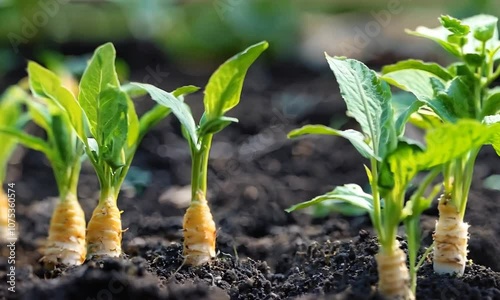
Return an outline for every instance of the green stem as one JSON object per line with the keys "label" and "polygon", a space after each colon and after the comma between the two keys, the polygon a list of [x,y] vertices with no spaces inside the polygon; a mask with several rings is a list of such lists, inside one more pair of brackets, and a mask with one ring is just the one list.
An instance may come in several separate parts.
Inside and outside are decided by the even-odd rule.
{"label": "green stem", "polygon": [[433,249],[434,247],[434,241],[426,250],[423,254],[419,261],[415,267],[417,273],[419,269],[420,269],[424,262],[427,257]]}
{"label": "green stem", "polygon": [[211,145],[213,136],[212,134],[209,134],[204,137],[203,136],[202,151],[203,151],[201,167],[200,173],[201,173],[200,189],[205,195],[207,191],[208,169],[208,164],[210,152]]}
{"label": "green stem", "polygon": [[372,218],[372,222],[378,234],[379,238],[379,242],[383,245],[385,244],[385,234],[383,230],[381,215],[381,211],[380,194],[378,188],[378,167],[376,159],[372,157],[370,160],[371,166],[372,177],[370,182],[372,191],[374,210]]}
{"label": "green stem", "polygon": [[470,190],[472,182],[474,167],[477,155],[478,155],[480,148],[472,149],[468,154],[467,160],[464,167],[463,173],[464,177],[464,182],[462,183],[461,200],[460,198],[459,215],[462,221],[465,214],[466,206],[468,201],[468,197]]}

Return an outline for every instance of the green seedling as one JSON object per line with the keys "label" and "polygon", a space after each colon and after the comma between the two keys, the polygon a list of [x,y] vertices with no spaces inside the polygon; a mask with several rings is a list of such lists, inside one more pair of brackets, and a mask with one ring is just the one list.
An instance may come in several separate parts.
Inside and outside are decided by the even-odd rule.
{"label": "green seedling", "polygon": [[[446,15],[440,18],[442,26],[432,29],[421,27],[408,32],[413,35],[433,40],[443,47],[446,51],[456,57],[458,61],[446,67],[417,60],[408,60],[384,67],[382,71],[384,80],[393,85],[413,94],[415,99],[398,103],[406,115],[410,115],[410,122],[426,130],[440,126],[444,123],[456,123],[461,120],[470,119],[487,124],[499,122],[500,102],[500,89],[489,87],[500,74],[500,67],[495,68],[495,63],[500,57],[500,42],[498,38],[497,17],[485,15],[478,15],[461,21]],[[440,198],[438,207],[440,214],[434,237],[434,270],[438,273],[454,273],[463,275],[467,258],[468,224],[463,222],[473,175],[475,161],[481,147],[486,144],[491,144],[500,155],[500,133],[497,133],[483,143],[472,148],[461,156],[443,165],[443,179],[444,192]]]}
{"label": "green seedling", "polygon": [[206,199],[207,191],[208,162],[213,135],[222,130],[230,124],[239,120],[224,115],[239,103],[244,79],[248,69],[252,64],[268,46],[268,42],[261,42],[250,47],[229,59],[216,70],[210,78],[204,93],[204,102],[205,112],[197,126],[188,107],[170,94],[148,84],[132,83],[138,87],[149,93],[152,99],[162,105],[169,108],[179,120],[183,127],[183,134],[189,143],[192,162],[191,182],[192,194],[191,203],[185,214],[183,223],[184,239],[184,255],[186,264],[196,266],[207,263],[216,256],[216,227]]}
{"label": "green seedling", "polygon": [[[458,148],[455,140],[468,140],[469,136],[451,136],[442,138],[452,129],[440,126],[426,136],[427,146],[425,150],[415,142],[409,142],[404,136],[404,125],[410,116],[403,111],[394,109],[389,85],[380,79],[377,74],[358,61],[344,58],[327,56],[327,60],[338,81],[342,95],[347,105],[348,115],[354,117],[361,127],[361,131],[350,130],[338,130],[321,125],[307,125],[290,133],[289,137],[296,137],[306,134],[320,134],[338,136],[348,139],[361,155],[370,161],[370,167],[365,167],[371,188],[371,194],[365,193],[358,185],[349,184],[336,188],[330,192],[306,202],[295,205],[286,211],[291,211],[317,204],[323,201],[331,201],[338,206],[337,211],[350,214],[359,213],[362,209],[369,214],[380,242],[380,250],[376,257],[379,274],[379,290],[385,297],[396,298],[413,299],[415,294],[417,265],[416,258],[420,243],[418,225],[419,216],[428,206],[436,193],[435,187],[428,196],[424,196],[425,192],[439,172],[441,165],[462,154],[470,145],[465,142]],[[410,272],[406,266],[406,255],[400,248],[396,238],[398,226],[402,221],[406,224],[409,243]],[[417,190],[405,205],[405,195],[412,180],[422,170],[430,170]],[[486,126],[479,124],[460,124],[459,131],[475,125]],[[442,142],[449,142],[453,150],[441,146]]]}
{"label": "green seedling", "polygon": [[[75,135],[83,145],[83,149],[94,168],[100,183],[100,194],[99,201],[88,224],[86,233],[87,257],[102,256],[116,257],[122,255],[121,244],[122,235],[121,214],[117,206],[117,200],[120,188],[130,167],[140,141],[149,129],[170,113],[169,109],[158,105],[139,119],[136,113],[134,105],[126,91],[122,90],[115,69],[115,49],[111,43],[107,43],[96,49],[81,79],[79,86],[79,93],[77,98],[63,86],[60,79],[54,74],[47,70],[40,68],[30,68],[30,80],[35,91],[54,101],[67,118]],[[171,93],[173,98],[198,90],[194,87],[185,87]]]}
{"label": "green seedling", "polygon": [[[1,128],[0,131],[13,137],[26,147],[44,153],[51,165],[57,185],[59,194],[59,200],[51,218],[47,241],[42,250],[43,260],[47,265],[79,265],[83,263],[86,251],[85,242],[85,216],[77,198],[77,189],[79,176],[84,153],[83,146],[72,127],[68,116],[53,97],[50,90],[42,84],[43,80],[51,79],[54,86],[61,86],[61,81],[52,72],[33,62],[29,62],[28,66],[29,82],[32,94],[37,98],[27,98],[25,102],[28,108],[29,115],[34,122],[45,131],[47,136],[46,140],[28,134],[18,129]],[[61,88],[61,93],[71,94],[67,89]]]}
{"label": "green seedling", "polygon": [[[15,197],[15,183],[7,183],[6,194],[3,187],[6,178],[8,163],[11,156],[17,144],[17,140],[12,136],[0,133],[1,146],[0,149],[0,183],[2,188],[0,190],[0,242],[3,243],[16,237],[15,223],[12,223],[14,212],[13,208]],[[5,93],[0,98],[0,127],[10,130],[21,130],[27,120],[23,117],[22,107],[22,103],[26,95],[23,90],[18,87],[14,86],[7,89]],[[9,218],[12,221],[9,228]]]}

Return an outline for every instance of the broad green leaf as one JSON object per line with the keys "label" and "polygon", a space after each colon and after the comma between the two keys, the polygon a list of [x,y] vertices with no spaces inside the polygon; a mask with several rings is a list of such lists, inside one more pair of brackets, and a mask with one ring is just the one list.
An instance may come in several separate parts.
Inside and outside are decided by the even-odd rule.
{"label": "broad green leaf", "polygon": [[152,85],[148,84],[134,83],[132,84],[142,88],[147,91],[153,100],[162,105],[172,110],[172,113],[178,118],[180,122],[186,129],[193,144],[196,145],[198,144],[198,138],[196,130],[196,125],[190,111],[186,107],[183,102],[172,94],[162,90]]}
{"label": "broad green leaf", "polygon": [[479,15],[468,19],[467,22],[471,23],[473,30],[473,35],[475,39],[482,42],[486,42],[493,38],[498,41],[498,31],[497,26],[498,18],[494,16],[488,15]]}
{"label": "broad green leaf", "polygon": [[432,29],[422,26],[418,26],[415,31],[409,30],[405,30],[408,34],[429,39],[434,41],[442,47],[449,53],[457,57],[461,56],[460,46],[454,43],[448,41],[449,31],[442,27]]}
{"label": "broad green leaf", "polygon": [[[444,89],[446,82],[435,75],[426,71],[413,69],[405,69],[385,74],[382,79],[395,86],[396,86],[405,91],[412,92],[418,100],[423,102],[433,109],[441,119],[451,122],[455,122],[456,118],[450,108],[441,101],[436,98],[436,91],[440,89]],[[443,90],[442,94],[446,94]]]}
{"label": "broad green leaf", "polygon": [[371,139],[372,148],[376,157],[382,158],[396,145],[396,132],[394,127],[393,112],[391,105],[391,94],[389,86],[378,78],[375,72],[366,67],[363,63],[355,60],[337,57],[331,57],[326,55],[327,60],[338,81],[341,93],[347,105],[348,114],[356,119],[361,126],[363,133]]}
{"label": "broad green leaf", "polygon": [[107,43],[96,49],[80,81],[78,100],[88,119],[89,123],[89,128],[92,134],[99,140],[97,129],[99,122],[100,124],[99,114],[102,113],[101,109],[103,105],[101,104],[103,92],[111,87],[119,88],[119,82],[115,67],[115,63],[116,53],[113,44]]}
{"label": "broad green leaf", "polygon": [[379,184],[384,187],[403,191],[416,173],[448,162],[464,155],[471,151],[491,142],[492,137],[500,131],[500,124],[490,125],[483,124],[474,120],[460,120],[456,123],[446,123],[436,128],[429,130],[425,137],[426,145],[426,149],[422,150],[419,146],[405,142],[400,141],[396,150],[390,153],[381,168]]}
{"label": "broad green leaf", "polygon": [[368,212],[364,209],[344,201],[340,200],[327,199],[323,201],[319,202],[312,206],[312,216],[315,218],[322,218],[327,216],[333,213],[337,213],[346,216],[350,216],[352,217],[365,215]]}
{"label": "broad green leaf", "polygon": [[470,150],[481,147],[483,145],[488,144],[494,134],[500,130],[500,124],[497,126],[486,125],[474,120],[460,120],[454,124],[445,124],[428,132],[425,139],[427,148],[423,155],[417,159],[422,169],[425,169],[445,163],[452,159],[457,158],[469,152]]}
{"label": "broad green leaf", "polygon": [[27,105],[29,114],[32,118],[33,122],[42,128],[46,131],[50,131],[51,121],[51,117],[46,105],[43,104],[38,102],[34,99],[27,99],[29,100],[25,101]]}
{"label": "broad green leaf", "polygon": [[99,108],[96,116],[98,121],[95,125],[96,134],[95,138],[101,150],[101,154],[103,158],[108,164],[114,168],[121,167],[126,162],[122,152],[127,141],[127,137],[129,133],[128,121],[128,97],[126,93],[117,88],[109,87],[101,92],[99,96]]}
{"label": "broad green leaf", "polygon": [[440,78],[445,81],[451,80],[454,77],[446,69],[435,63],[430,63],[424,62],[420,60],[409,59],[409,60],[400,61],[395,64],[384,66],[382,69],[382,74],[385,74],[397,71],[411,69],[424,71],[432,74],[435,76]]}
{"label": "broad green leaf", "polygon": [[[171,111],[170,108],[159,104],[157,104],[150,110],[145,113],[140,119],[140,132],[139,136],[138,141],[142,140],[145,134],[154,126],[169,115]],[[171,94],[175,97],[182,101],[184,96],[195,92],[199,90],[199,88],[195,86],[190,85],[188,86],[184,86],[174,90]],[[147,94],[147,91],[141,87],[135,86],[136,88],[141,90]]]}
{"label": "broad green leaf", "polygon": [[500,114],[496,114],[498,115],[486,116],[483,121],[484,123],[492,126],[498,130],[493,129],[493,133],[490,139],[489,143],[492,145],[496,152],[499,157],[500,155]]}
{"label": "broad green leaf", "polygon": [[238,119],[230,117],[222,116],[217,118],[208,120],[205,122],[200,124],[199,131],[199,136],[203,136],[209,134],[213,134],[217,133],[221,131],[230,124],[233,123],[237,123]]}
{"label": "broad green leaf", "polygon": [[447,121],[453,121],[460,118],[476,118],[476,112],[474,100],[474,94],[472,89],[473,83],[468,80],[466,76],[458,76],[448,83],[446,89],[435,90],[436,98],[429,102],[429,106],[434,108],[438,105],[442,106],[442,109],[434,111],[443,119]]}
{"label": "broad green leaf", "polygon": [[440,17],[440,21],[442,25],[442,26],[452,33],[456,35],[464,36],[468,34],[470,32],[470,28],[469,26],[462,23],[461,20],[452,17],[447,15],[443,15]]}
{"label": "broad green leaf", "polygon": [[486,101],[484,101],[482,109],[482,117],[486,117],[485,116],[497,114],[500,110],[500,91],[496,93],[492,94],[487,97]]}
{"label": "broad green leaf", "polygon": [[419,109],[424,103],[416,99],[415,96],[410,93],[405,92],[401,92],[393,95],[392,102],[394,111],[394,115],[396,132],[398,137],[404,134],[406,124],[413,114],[419,110]]}
{"label": "broad green leaf", "polygon": [[46,69],[34,62],[28,62],[28,70],[30,85],[33,94],[41,98],[49,99],[58,105],[66,111],[76,132],[82,141],[86,141],[86,136],[84,128],[84,122],[86,123],[85,116],[81,107],[71,92],[61,85],[61,81],[54,73]]}
{"label": "broad green leaf", "polygon": [[285,210],[290,212],[308,207],[313,206],[325,201],[335,201],[328,204],[332,205],[329,207],[333,209],[336,207],[338,212],[345,213],[349,213],[349,211],[359,213],[363,211],[370,214],[373,210],[373,199],[371,195],[364,192],[360,186],[355,184],[346,184],[346,185],[337,187],[332,191],[320,196],[316,197],[311,200],[297,204]]}
{"label": "broad green leaf", "polygon": [[380,170],[379,185],[392,190],[396,194],[404,192],[407,186],[420,169],[420,165],[416,157],[420,157],[423,150],[418,145],[409,143],[405,141],[399,141],[396,149],[388,155],[387,159],[382,164]]}
{"label": "broad green leaf", "polygon": [[226,112],[236,106],[239,102],[245,76],[249,68],[262,52],[268,48],[268,43],[264,41],[251,46],[243,51],[234,56],[221,65],[211,76],[205,89],[204,104],[208,120],[221,116]]}
{"label": "broad green leaf", "polygon": [[427,71],[415,69],[403,69],[384,74],[381,78],[391,84],[405,91],[413,93],[417,99],[426,103],[430,102],[434,97],[434,89],[432,84],[431,79],[434,78],[442,82],[443,86],[446,82],[437,76]]}
{"label": "broad green leaf", "polygon": [[441,118],[429,107],[425,106],[419,108],[417,112],[412,114],[409,119],[409,122],[414,125],[422,129],[426,130],[434,128],[441,126],[442,122]]}
{"label": "broad green leaf", "polygon": [[[24,124],[19,124],[19,120],[21,117],[22,112],[21,105],[22,101],[28,96],[19,88],[14,86],[7,89],[4,94],[0,98],[0,127],[15,129],[20,129]],[[8,161],[17,144],[17,139],[9,135],[0,134],[1,145],[0,150],[0,182],[3,182],[6,176],[7,166]]]}
{"label": "broad green leaf", "polygon": [[62,167],[71,165],[73,157],[77,155],[74,151],[74,142],[72,139],[72,130],[71,126],[65,116],[61,114],[52,114],[51,117],[51,125],[50,129],[52,133],[51,140],[54,143],[52,151],[58,155],[60,161],[55,161],[51,163],[60,163]]}
{"label": "broad green leaf", "polygon": [[343,131],[334,129],[323,125],[306,125],[302,127],[294,130],[293,130],[288,134],[288,138],[295,138],[300,136],[309,134],[326,135],[340,136],[350,141],[351,143],[357,150],[362,156],[369,159],[374,157],[376,158],[373,151],[365,141],[363,134],[355,130],[347,130]]}
{"label": "broad green leaf", "polygon": [[3,135],[8,135],[17,140],[18,142],[31,149],[42,152],[50,157],[51,150],[48,144],[44,140],[37,137],[32,136],[18,129],[12,128],[0,127],[0,133],[5,134]]}

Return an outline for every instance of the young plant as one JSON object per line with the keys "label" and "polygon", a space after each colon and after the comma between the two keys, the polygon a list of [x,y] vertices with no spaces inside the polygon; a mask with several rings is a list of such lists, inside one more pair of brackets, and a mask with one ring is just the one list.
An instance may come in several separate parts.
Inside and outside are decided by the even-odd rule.
{"label": "young plant", "polygon": [[[8,191],[14,189],[14,183],[9,183],[7,187],[8,194],[4,192],[3,186],[7,172],[8,162],[17,144],[16,139],[8,135],[2,134],[0,132],[0,139],[2,142],[0,149],[0,184],[2,188],[0,190],[0,244],[16,237],[11,235],[11,232],[15,234],[15,229],[11,227],[9,229],[9,215],[11,215],[11,207],[8,200],[12,193]],[[0,101],[0,127],[12,130],[20,130],[26,121],[22,117],[22,109],[21,104],[26,95],[20,88],[14,86],[7,89],[7,91],[1,96]]]}
{"label": "young plant", "polygon": [[[51,87],[60,86],[58,92],[63,95],[72,95],[67,89],[61,86],[61,82],[57,76],[34,62],[29,62],[28,66],[29,82],[32,93],[37,99],[26,99],[26,103],[31,119],[47,133],[47,140],[32,136],[20,130],[5,128],[0,129],[0,131],[11,136],[27,147],[45,154],[51,165],[57,185],[59,194],[59,200],[51,219],[47,241],[42,251],[44,262],[49,265],[63,264],[68,265],[79,265],[83,263],[86,251],[85,242],[85,216],[77,198],[77,186],[84,152],[83,145],[77,137],[75,132],[72,128],[69,117],[53,97]],[[52,86],[42,84],[42,80],[50,82]]]}
{"label": "young plant", "polygon": [[[133,103],[125,91],[121,89],[115,69],[115,49],[110,42],[97,48],[88,65],[81,79],[77,98],[61,85],[59,78],[51,72],[42,68],[33,68],[30,74],[30,80],[36,82],[35,89],[43,91],[46,98],[51,98],[65,112],[76,135],[83,145],[84,150],[95,170],[100,184],[100,195],[98,205],[94,210],[86,230],[87,258],[95,256],[105,256],[116,257],[122,254],[121,245],[122,234],[121,219],[121,213],[117,206],[117,200],[121,185],[129,169],[140,141],[149,129],[170,113],[168,109],[160,106],[156,106],[139,120]],[[196,87],[185,87],[173,93],[173,97],[196,91]]]}
{"label": "young plant", "polygon": [[[356,212],[363,210],[369,213],[380,243],[380,249],[376,257],[379,275],[379,290],[382,295],[391,298],[413,299],[415,294],[417,265],[416,258],[420,243],[418,225],[420,215],[432,201],[435,191],[428,196],[424,196],[426,189],[438,174],[440,165],[462,154],[468,150],[470,135],[446,136],[451,129],[443,126],[428,134],[426,151],[414,143],[409,143],[403,136],[406,121],[409,115],[400,110],[395,110],[392,105],[392,97],[388,85],[377,77],[376,73],[370,70],[363,64],[355,60],[326,56],[339,84],[341,93],[347,105],[348,114],[356,119],[361,127],[361,132],[352,129],[341,131],[321,125],[307,125],[290,133],[288,137],[296,137],[306,134],[324,134],[344,137],[349,140],[362,156],[370,160],[370,167],[366,169],[372,192],[370,196],[357,185],[349,184],[336,188],[330,192],[306,202],[295,205],[286,211],[291,211],[317,204],[323,201],[334,201],[329,204],[337,205],[339,212]],[[410,271],[406,268],[406,255],[400,248],[396,237],[398,226],[403,220],[406,224],[409,243]],[[424,170],[431,170],[410,200],[405,207],[405,196],[409,184],[418,172]],[[458,130],[466,130],[470,124],[461,125]],[[452,150],[440,144],[447,141]],[[478,139],[474,136],[475,145]],[[479,144],[485,141],[481,138]]]}
{"label": "young plant", "polygon": [[173,113],[179,120],[183,127],[183,134],[189,143],[192,162],[191,182],[192,194],[191,203],[185,214],[183,223],[184,237],[184,244],[183,251],[186,264],[196,266],[209,262],[216,254],[216,227],[206,199],[207,191],[208,161],[212,139],[214,134],[220,131],[230,124],[239,120],[223,115],[239,103],[243,83],[247,70],[259,56],[268,46],[268,42],[261,42],[250,47],[230,59],[220,66],[210,78],[204,93],[204,103],[205,111],[198,125],[196,125],[188,107],[170,94],[148,84],[132,83],[136,86],[148,92],[153,100],[171,109]]}
{"label": "young plant", "polygon": [[[485,123],[497,123],[500,109],[500,89],[489,87],[500,74],[500,67],[494,68],[496,62],[500,56],[500,42],[498,38],[497,17],[485,15],[479,15],[468,19],[460,20],[444,15],[440,19],[442,26],[434,29],[419,27],[414,31],[408,31],[410,34],[430,39],[438,43],[449,53],[459,60],[446,68],[434,63],[427,63],[417,60],[406,60],[383,68],[383,80],[413,94],[417,98],[412,101],[400,103],[406,114],[411,115],[410,121],[416,125],[425,129],[435,128],[443,123],[454,123],[464,119],[472,119]],[[434,236],[434,270],[438,273],[455,273],[459,275],[463,274],[467,258],[468,224],[463,222],[473,175],[475,160],[483,144],[492,144],[500,155],[500,147],[498,135],[471,149],[459,157],[443,166],[444,184],[444,192],[439,201],[439,218]]]}

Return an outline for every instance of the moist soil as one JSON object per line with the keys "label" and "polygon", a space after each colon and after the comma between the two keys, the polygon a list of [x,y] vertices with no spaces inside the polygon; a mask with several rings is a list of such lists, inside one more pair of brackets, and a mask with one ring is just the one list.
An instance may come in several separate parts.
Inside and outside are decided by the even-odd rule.
{"label": "moist soil", "polygon": [[[183,267],[182,246],[182,216],[189,202],[190,160],[187,145],[180,133],[179,124],[172,116],[162,122],[145,137],[135,158],[131,174],[120,195],[118,205],[122,209],[124,257],[115,259],[93,259],[78,267],[45,270],[39,262],[38,250],[46,237],[50,217],[56,203],[56,187],[48,164],[41,154],[24,150],[16,151],[7,182],[16,182],[16,214],[20,237],[16,243],[16,294],[6,291],[6,257],[0,258],[0,298],[41,299],[369,299],[380,299],[376,291],[377,276],[374,255],[379,249],[367,216],[346,217],[334,213],[318,219],[303,211],[286,214],[285,208],[347,183],[356,183],[367,188],[363,165],[366,161],[344,139],[329,137],[309,137],[293,141],[285,139],[289,130],[307,123],[318,123],[344,128],[356,128],[356,124],[345,116],[345,108],[333,76],[327,69],[311,70],[303,66],[286,63],[269,66],[259,62],[249,72],[240,105],[229,114],[241,120],[215,136],[210,160],[209,201],[217,226],[217,258],[210,264],[200,267]],[[479,154],[466,220],[470,223],[469,262],[462,278],[434,275],[429,257],[419,272],[417,299],[500,299],[500,224],[496,217],[500,209],[500,192],[483,189],[481,182],[490,175],[500,173],[498,158],[492,149],[486,148]],[[176,66],[162,59],[162,53],[151,46],[125,44],[117,47],[124,60],[131,63],[131,80],[148,82],[169,90],[188,84],[204,86],[214,66],[200,66],[196,76],[186,72],[187,66]],[[91,166],[85,163],[81,175],[79,197],[88,219],[97,201],[99,187]],[[431,243],[437,210],[436,204],[422,215],[422,250]],[[198,118],[202,111],[202,92],[186,98]],[[142,112],[152,106],[152,100],[137,100],[138,111]],[[368,65],[375,68],[382,61],[395,62],[399,57],[392,54]],[[88,52],[93,48],[78,47],[79,51]],[[408,130],[408,134],[419,135],[416,130]],[[77,54],[70,46],[65,52]],[[407,246],[401,236],[402,249]],[[43,134],[32,127],[34,133]],[[157,69],[157,76],[150,75]]]}

